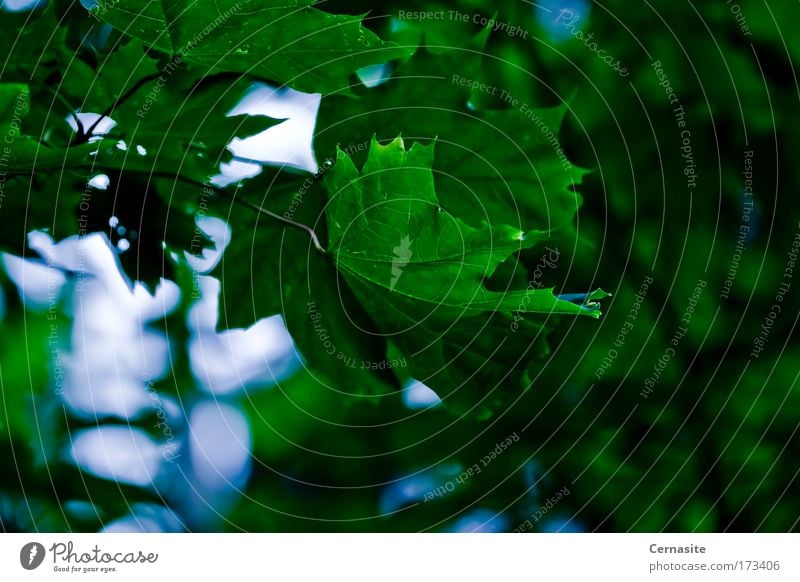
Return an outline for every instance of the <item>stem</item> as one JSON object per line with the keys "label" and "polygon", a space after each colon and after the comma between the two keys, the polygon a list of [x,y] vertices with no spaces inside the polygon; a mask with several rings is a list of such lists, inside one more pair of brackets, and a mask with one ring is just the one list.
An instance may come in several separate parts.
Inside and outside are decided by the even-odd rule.
{"label": "stem", "polygon": [[53,97],[66,107],[68,114],[72,117],[76,124],[77,130],[77,134],[82,137],[85,136],[86,132],[81,121],[77,116],[72,105],[68,102],[64,96],[44,82],[39,81],[40,86],[50,93]]}
{"label": "stem", "polygon": [[315,248],[321,255],[328,255],[327,251],[321,244],[317,233],[310,227],[304,224],[296,222],[278,214],[270,211],[256,204],[229,194],[220,189],[200,181],[180,175],[175,175],[160,172],[152,174],[166,177],[175,178],[184,182],[199,186],[206,188],[212,188],[214,193],[229,200],[234,203],[237,203],[256,212],[263,214],[283,223],[308,233]]}
{"label": "stem", "polygon": [[304,224],[296,222],[278,214],[270,211],[258,205],[243,199],[223,194],[221,190],[214,190],[219,194],[227,198],[233,202],[237,203],[254,211],[268,216],[283,223],[302,230],[309,234],[312,243],[317,251],[323,255],[328,255],[327,251],[320,243],[317,233],[310,227]]}
{"label": "stem", "polygon": [[[143,85],[160,77],[164,71],[160,71],[142,78],[122,95],[116,99],[114,103],[105,109],[98,118],[91,126],[84,130],[80,121],[74,112],[70,110],[78,126],[79,131],[76,143],[81,144],[87,142],[100,122],[105,118],[109,117],[117,106],[123,103],[138,91]],[[234,196],[224,195],[222,190],[212,187],[215,193],[225,197],[232,201],[259,213],[264,214],[280,222],[302,230],[308,233],[315,248],[320,254],[327,255],[327,250],[321,245],[317,233],[309,226],[302,224],[270,211],[258,205]],[[176,173],[175,178],[182,181],[209,188],[209,185]],[[262,164],[263,162],[240,157],[239,161]],[[60,97],[55,91],[56,98]]]}
{"label": "stem", "polygon": [[263,166],[266,162],[262,160],[256,160],[251,158],[234,155],[230,155],[230,160],[233,161],[243,163]]}
{"label": "stem", "polygon": [[157,79],[163,74],[163,71],[159,71],[143,78],[138,81],[122,95],[116,99],[114,103],[108,106],[101,114],[98,118],[85,132],[84,140],[88,140],[99,123],[105,118],[109,117],[113,112],[115,108],[126,101],[138,91],[141,87],[147,83]]}

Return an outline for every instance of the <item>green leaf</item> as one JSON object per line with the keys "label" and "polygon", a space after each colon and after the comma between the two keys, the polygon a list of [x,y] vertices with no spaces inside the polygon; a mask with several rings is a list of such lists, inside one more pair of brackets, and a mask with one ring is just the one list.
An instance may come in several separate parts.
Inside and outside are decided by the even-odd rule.
{"label": "green leaf", "polygon": [[531,359],[547,354],[545,335],[555,315],[600,315],[598,301],[607,295],[600,290],[587,295],[558,297],[549,289],[491,291],[483,284],[506,259],[546,238],[545,231],[524,231],[495,222],[476,228],[441,208],[435,191],[433,174],[434,146],[416,143],[407,152],[401,137],[384,146],[373,139],[365,166],[360,173],[350,157],[339,149],[337,163],[324,180],[330,199],[327,211],[329,230],[329,251],[337,267],[381,330],[410,358],[412,374],[427,383],[458,411],[475,410],[485,412],[506,398],[491,392],[520,378]]}
{"label": "green leaf", "polygon": [[30,111],[30,93],[27,85],[18,83],[9,83],[7,84],[0,84],[0,120],[5,120],[6,123],[15,116],[22,118]]}
{"label": "green leaf", "polygon": [[177,0],[173,1],[127,0],[103,0],[95,12],[97,16],[120,30],[152,47],[196,66],[202,76],[217,72],[233,72],[266,78],[308,92],[347,92],[353,74],[362,67],[383,62],[406,55],[407,51],[384,42],[363,26],[361,16],[333,15],[313,7],[314,0],[214,0]]}
{"label": "green leaf", "polygon": [[261,115],[244,115],[225,116],[239,101],[251,83],[245,79],[211,78],[189,88],[185,92],[179,87],[172,87],[166,74],[161,77],[146,83],[133,97],[112,111],[111,116],[118,121],[120,129],[128,139],[135,143],[144,143],[161,147],[171,144],[183,147],[192,146],[205,149],[217,156],[234,137],[246,138],[284,121]]}
{"label": "green leaf", "polygon": [[[64,413],[54,395],[53,366],[62,366],[53,338],[63,339],[64,333],[53,320],[47,320],[44,314],[34,315],[15,313],[3,322],[5,332],[0,339],[0,436],[0,447],[8,437],[11,445],[24,444],[31,454],[31,460],[36,468],[41,468],[54,461],[58,453],[59,437],[63,430]],[[25,357],[20,357],[20,336],[25,338]],[[50,430],[41,430],[45,422]]]}
{"label": "green leaf", "polygon": [[[144,84],[136,96],[108,113],[118,124],[102,138],[97,137],[88,143],[76,141],[66,147],[51,147],[27,135],[20,135],[27,112],[26,87],[16,84],[0,85],[0,103],[8,103],[0,119],[0,130],[13,136],[5,156],[6,170],[9,174],[30,175],[35,172],[66,169],[74,170],[85,176],[104,170],[121,170],[140,173],[155,177],[179,177],[198,184],[204,183],[219,172],[219,164],[231,157],[225,146],[235,137],[248,137],[283,121],[262,115],[239,115],[229,117],[225,115],[240,98],[248,83],[243,79],[233,83],[222,79],[208,80],[192,89],[187,97],[180,91],[167,89],[154,93],[150,92],[158,81]],[[12,101],[20,104],[14,111]]]}
{"label": "green leaf", "polygon": [[[483,83],[481,54],[487,36],[483,33],[463,47],[434,53],[422,47],[387,82],[363,92],[359,101],[332,96],[323,98],[315,131],[315,150],[320,158],[332,156],[337,146],[359,158],[374,133],[382,143],[402,134],[425,144],[437,139],[436,156],[434,163],[436,188],[442,206],[478,228],[483,223],[504,223],[526,230],[551,230],[570,226],[582,200],[574,190],[586,172],[569,162],[557,137],[566,111],[566,106],[540,109],[520,100],[506,109],[477,111],[470,105],[472,82]],[[488,85],[483,90],[496,93],[495,98],[501,99],[502,88]]]}
{"label": "green leaf", "polygon": [[156,76],[159,70],[157,61],[146,54],[143,45],[137,41],[131,41],[119,46],[114,50],[98,60],[96,65],[92,66],[70,54],[63,54],[61,65],[66,80],[63,91],[74,102],[76,110],[100,113],[111,107],[128,91],[135,89],[139,83],[151,76]]}
{"label": "green leaf", "polygon": [[210,78],[183,91],[178,79],[171,80],[163,75],[144,84],[133,96],[111,111],[110,115],[118,124],[107,136],[124,140],[126,149],[121,156],[113,147],[99,159],[99,163],[108,164],[121,169],[163,175],[180,175],[199,183],[205,182],[212,176],[218,174],[220,162],[227,161],[230,155],[225,147],[235,137],[245,138],[265,130],[283,121],[263,115],[225,116],[240,99],[251,83],[245,79]]}
{"label": "green leaf", "polygon": [[79,205],[83,189],[79,182],[69,175],[43,174],[32,177],[9,177],[4,183],[0,183],[0,225],[0,251],[5,251],[20,255],[27,255],[27,234],[34,229],[44,231],[59,239],[77,233],[80,226],[75,212]]}
{"label": "green leaf", "polygon": [[80,144],[70,148],[52,148],[45,144],[41,143],[26,132],[27,118],[30,112],[30,90],[27,85],[15,83],[0,84],[0,133],[4,142],[1,152],[4,173],[9,175],[18,174],[31,176],[38,171],[60,169],[74,165],[91,164],[91,157],[103,144]]}
{"label": "green leaf", "polygon": [[[247,327],[260,318],[280,313],[313,376],[341,395],[377,396],[399,388],[398,381],[386,359],[386,341],[331,262],[314,249],[307,233],[233,203],[217,212],[232,225],[233,237],[215,274],[221,280],[220,319],[224,327]],[[325,192],[313,177],[297,184],[296,177],[266,175],[247,181],[243,188],[233,188],[232,196],[241,197],[277,214],[324,231],[324,210]]]}
{"label": "green leaf", "polygon": [[3,33],[0,37],[0,67],[5,77],[9,71],[15,69],[34,70],[58,56],[64,48],[65,30],[59,27],[51,5],[41,9],[12,13],[1,9],[3,28]]}
{"label": "green leaf", "polygon": [[3,168],[6,172],[12,172],[21,159],[34,158],[40,146],[37,141],[23,132],[26,117],[30,111],[30,90],[27,85],[16,83],[5,83],[0,85],[0,134],[3,140],[2,156]]}

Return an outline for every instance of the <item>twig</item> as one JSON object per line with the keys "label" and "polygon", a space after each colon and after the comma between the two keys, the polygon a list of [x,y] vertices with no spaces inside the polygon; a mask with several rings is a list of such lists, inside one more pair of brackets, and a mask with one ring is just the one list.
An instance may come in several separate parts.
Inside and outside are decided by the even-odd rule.
{"label": "twig", "polygon": [[171,175],[161,172],[156,172],[152,175],[159,175],[163,177],[173,177],[182,181],[206,188],[210,188],[218,195],[238,204],[288,225],[299,229],[309,234],[312,243],[317,251],[324,255],[328,255],[327,251],[321,244],[317,233],[309,226],[294,221],[234,195],[230,195],[223,190],[209,185],[209,184],[181,175]]}
{"label": "twig", "polygon": [[76,130],[78,135],[82,137],[87,133],[81,121],[76,114],[73,107],[64,96],[44,82],[38,80],[40,85],[53,96],[53,97],[64,105],[68,111],[68,114],[72,117],[76,124]]}
{"label": "twig", "polygon": [[317,233],[310,227],[304,224],[296,222],[278,214],[270,211],[256,204],[235,196],[230,196],[223,194],[221,190],[215,190],[218,194],[222,195],[230,200],[254,211],[268,216],[283,223],[302,230],[309,234],[312,243],[317,251],[323,255],[327,255],[327,251],[320,243]]}
{"label": "twig", "polygon": [[151,81],[158,79],[163,73],[163,71],[159,71],[143,78],[136,82],[132,87],[119,97],[101,113],[97,120],[86,130],[84,140],[88,140],[100,122],[105,118],[109,117],[113,113],[114,109],[126,101],[138,91],[142,86]]}

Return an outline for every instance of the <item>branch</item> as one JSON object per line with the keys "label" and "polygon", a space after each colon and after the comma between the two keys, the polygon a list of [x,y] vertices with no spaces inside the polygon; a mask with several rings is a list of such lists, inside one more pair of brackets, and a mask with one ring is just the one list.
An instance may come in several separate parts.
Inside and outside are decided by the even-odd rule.
{"label": "branch", "polygon": [[266,215],[273,219],[308,233],[315,248],[320,254],[324,255],[328,254],[327,250],[323,247],[316,232],[310,227],[304,224],[296,222],[278,214],[270,211],[256,204],[229,194],[223,190],[210,185],[204,182],[178,174],[174,175],[162,172],[153,172],[152,175],[164,177],[174,178],[184,182],[205,188],[211,188],[215,194],[252,210],[258,213]]}
{"label": "branch", "polygon": [[163,71],[159,71],[143,78],[138,81],[122,95],[116,99],[114,103],[110,105],[103,111],[95,122],[86,130],[85,135],[77,142],[81,144],[83,140],[88,140],[100,122],[105,118],[109,117],[113,113],[114,109],[126,101],[138,91],[141,87],[147,83],[157,79],[163,74]]}
{"label": "branch", "polygon": [[323,255],[327,255],[327,250],[321,245],[317,233],[310,227],[304,224],[296,222],[278,214],[270,211],[258,205],[243,199],[224,194],[222,190],[215,189],[216,193],[232,201],[259,213],[264,214],[276,220],[288,225],[302,230],[309,234],[312,243],[317,251]]}
{"label": "branch", "polygon": [[50,93],[53,97],[66,107],[68,113],[76,123],[77,132],[79,136],[83,137],[86,133],[82,123],[76,114],[72,105],[67,101],[65,97],[46,83],[40,80],[36,79],[39,82],[40,86]]}

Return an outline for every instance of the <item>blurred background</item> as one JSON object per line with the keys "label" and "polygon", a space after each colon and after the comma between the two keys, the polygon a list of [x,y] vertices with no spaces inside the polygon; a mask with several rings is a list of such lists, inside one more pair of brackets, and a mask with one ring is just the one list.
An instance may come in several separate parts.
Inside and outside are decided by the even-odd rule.
{"label": "blurred background", "polygon": [[[557,242],[558,259],[542,269],[545,284],[569,290],[601,286],[612,293],[601,320],[564,320],[552,339],[552,354],[526,390],[487,420],[456,416],[421,382],[406,376],[401,392],[377,399],[357,398],[358,386],[328,387],[341,379],[322,379],[306,367],[280,314],[220,332],[220,281],[215,270],[230,243],[249,234],[221,215],[203,217],[197,225],[214,245],[149,286],[135,281],[142,267],[130,247],[148,224],[142,207],[100,209],[85,237],[58,238],[41,231],[28,233],[29,255],[2,254],[0,309],[0,528],[4,531],[451,531],[466,532],[701,531],[795,531],[800,519],[798,427],[800,420],[797,257],[800,216],[795,202],[800,180],[797,163],[800,38],[790,29],[800,16],[800,2],[762,0],[647,2],[564,0],[485,2],[454,0],[450,2],[322,2],[322,9],[368,15],[366,24],[383,38],[403,42],[424,30],[424,42],[440,47],[477,33],[489,18],[509,25],[492,33],[486,50],[499,61],[486,79],[537,106],[568,105],[560,141],[573,163],[589,170],[578,190],[583,198],[572,235]],[[320,97],[256,84],[247,89],[233,111],[289,119],[257,136],[232,141],[229,148],[241,159],[220,168],[219,185],[262,171],[261,164],[285,164],[312,172],[318,168],[311,141]],[[456,11],[468,18],[409,24],[399,10]],[[393,72],[389,66],[361,72],[365,86],[377,85]],[[20,14],[39,3],[5,1],[0,14]],[[115,177],[98,174],[91,188],[106,190]],[[2,213],[0,229],[22,218]],[[484,107],[507,107],[483,94]]]}

